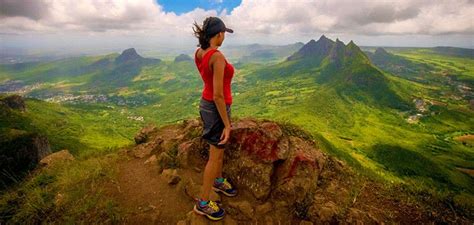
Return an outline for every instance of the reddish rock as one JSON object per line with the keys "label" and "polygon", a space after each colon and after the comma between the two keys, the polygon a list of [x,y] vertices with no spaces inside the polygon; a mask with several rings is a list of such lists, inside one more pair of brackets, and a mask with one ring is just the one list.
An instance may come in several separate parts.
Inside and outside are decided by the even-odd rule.
{"label": "reddish rock", "polygon": [[266,199],[270,193],[272,185],[272,177],[275,167],[274,163],[282,160],[286,160],[289,152],[288,140],[283,135],[281,128],[275,123],[265,122],[260,126],[257,121],[246,119],[234,123],[228,148],[224,165],[224,170],[227,175],[235,181],[237,186],[248,188],[257,199]]}
{"label": "reddish rock", "polygon": [[327,157],[318,149],[315,148],[310,142],[302,140],[301,138],[290,136],[290,147],[291,151],[288,160],[284,161],[275,173],[277,178],[274,186],[277,186],[272,193],[272,197],[275,199],[281,199],[290,202],[300,202],[306,199],[312,199],[316,189],[316,183],[325,163]]}

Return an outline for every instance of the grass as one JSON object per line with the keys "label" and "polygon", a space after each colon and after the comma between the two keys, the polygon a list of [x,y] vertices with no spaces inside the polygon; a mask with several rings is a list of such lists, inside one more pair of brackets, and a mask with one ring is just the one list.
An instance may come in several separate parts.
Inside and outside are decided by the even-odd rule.
{"label": "grass", "polygon": [[0,200],[0,223],[19,224],[37,224],[42,223],[55,224],[83,223],[87,224],[110,223],[118,222],[120,219],[120,212],[116,203],[106,196],[103,184],[114,179],[116,175],[115,165],[113,166],[117,159],[117,154],[113,153],[108,155],[103,154],[99,157],[93,157],[76,160],[72,162],[66,162],[55,164],[54,167],[45,168],[35,173],[28,179],[18,184],[13,188],[3,191]]}
{"label": "grass", "polygon": [[[457,168],[474,169],[474,151],[455,139],[460,136],[474,133],[474,116],[464,100],[454,100],[448,96],[458,94],[446,81],[448,75],[468,84],[473,84],[474,61],[470,59],[437,55],[422,49],[405,50],[394,53],[413,62],[430,64],[434,69],[414,80],[396,76],[386,71],[380,71],[375,81],[366,76],[356,77],[354,82],[367,90],[366,84],[384,79],[388,84],[381,89],[370,90],[370,96],[363,92],[357,92],[355,96],[351,96],[351,91],[335,84],[316,83],[318,76],[327,71],[306,68],[293,62],[273,65],[241,64],[237,66],[232,85],[233,98],[232,113],[235,118],[252,117],[272,120],[284,124],[286,132],[294,132],[317,141],[321,149],[347,162],[365,176],[395,185],[400,185],[421,196],[427,194],[468,212],[474,197],[474,179],[461,172]],[[202,83],[193,62],[174,63],[165,61],[158,65],[145,67],[132,79],[126,88],[107,89],[111,95],[123,97],[127,100],[145,102],[141,104],[121,106],[114,104],[51,104],[29,99],[26,123],[32,123],[51,138],[54,151],[67,148],[84,159],[116,147],[130,144],[136,131],[145,124],[152,122],[160,126],[198,116],[198,106]],[[407,117],[418,112],[412,107],[402,109],[384,104],[376,104],[378,99],[367,101],[368,97],[380,96],[387,87],[391,90],[391,98],[383,101],[388,102],[395,101],[411,103],[414,98],[440,102],[446,105],[432,105],[416,125],[407,123]],[[76,77],[69,82],[86,82],[92,75],[86,73],[83,77]],[[145,117],[143,122],[126,119],[132,115]],[[51,65],[41,65],[38,71],[51,70]],[[8,75],[5,68],[0,68],[0,78]],[[27,74],[31,64],[20,74],[20,78]],[[363,74],[370,69],[363,67],[359,74]],[[50,86],[59,85],[51,81]],[[75,91],[71,88],[63,90]]]}

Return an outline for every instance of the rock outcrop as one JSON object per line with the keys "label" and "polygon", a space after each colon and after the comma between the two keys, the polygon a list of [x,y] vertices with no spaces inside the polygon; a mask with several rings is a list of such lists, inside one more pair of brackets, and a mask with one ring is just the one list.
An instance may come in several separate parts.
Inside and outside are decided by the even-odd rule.
{"label": "rock outcrop", "polygon": [[40,160],[51,153],[49,142],[45,136],[20,130],[12,129],[0,136],[3,138],[0,141],[0,171],[3,171],[0,175],[0,188],[8,186],[11,183],[20,180],[28,170],[34,169],[40,161]]}
{"label": "rock outcrop", "polygon": [[[247,119],[234,120],[229,142],[224,154],[223,174],[236,186],[240,193],[246,193],[247,199],[228,203],[226,207],[228,214],[237,221],[259,221],[263,219],[275,222],[287,222],[294,217],[317,223],[326,223],[333,222],[342,212],[334,209],[333,204],[343,204],[341,199],[348,199],[348,192],[337,183],[324,181],[328,177],[343,173],[344,163],[330,157],[321,150],[317,141],[312,139],[310,135],[290,125],[286,125],[267,120]],[[165,126],[161,128],[146,127],[140,131],[135,139],[137,144],[134,148],[129,150],[129,155],[139,158],[156,156],[156,162],[171,184],[179,182],[178,189],[182,189],[189,195],[196,195],[199,191],[194,182],[186,179],[180,182],[176,177],[175,171],[170,169],[187,170],[192,171],[198,168],[204,168],[207,162],[209,145],[201,139],[202,125],[200,119],[188,119],[179,124]],[[334,196],[329,199],[322,198],[323,188],[340,188],[341,198]],[[187,220],[180,222],[188,224],[192,222],[194,216],[189,216]],[[271,214],[271,218],[264,217]]]}

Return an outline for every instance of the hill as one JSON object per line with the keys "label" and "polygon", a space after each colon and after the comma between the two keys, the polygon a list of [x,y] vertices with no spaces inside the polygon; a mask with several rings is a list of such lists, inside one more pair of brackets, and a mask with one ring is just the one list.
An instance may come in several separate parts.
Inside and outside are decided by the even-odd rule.
{"label": "hill", "polygon": [[274,66],[261,69],[256,71],[254,78],[265,79],[279,79],[303,75],[313,77],[316,83],[329,87],[345,98],[383,107],[389,107],[404,110],[410,108],[410,104],[400,97],[392,88],[391,82],[380,70],[373,66],[368,58],[355,43],[351,42],[346,45],[339,40],[333,41],[322,35],[318,41],[311,40],[284,61]]}
{"label": "hill", "polygon": [[422,81],[421,77],[434,69],[433,67],[423,63],[417,63],[400,56],[395,55],[388,52],[382,48],[377,48],[374,53],[368,51],[367,54],[370,59],[372,63],[381,69],[390,73],[396,76],[399,76],[411,80],[418,81]]}
{"label": "hill", "polygon": [[88,56],[80,57],[76,57],[41,63],[23,63],[8,65],[2,65],[0,69],[5,79],[20,80],[26,85],[31,85],[39,83],[47,83],[66,82],[81,83],[70,88],[75,91],[106,92],[124,86],[129,85],[133,78],[139,74],[142,69],[147,66],[159,64],[161,60],[141,57],[132,47],[123,51],[121,55],[113,54],[104,56],[92,57]]}

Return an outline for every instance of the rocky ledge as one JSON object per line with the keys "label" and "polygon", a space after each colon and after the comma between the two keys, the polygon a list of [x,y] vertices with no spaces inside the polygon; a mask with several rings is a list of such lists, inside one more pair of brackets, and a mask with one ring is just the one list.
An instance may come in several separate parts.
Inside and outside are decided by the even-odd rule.
{"label": "rocky ledge", "polygon": [[[339,222],[376,222],[376,218],[360,210],[350,207],[349,203],[353,200],[347,188],[350,184],[342,179],[350,170],[344,163],[328,155],[321,150],[319,143],[308,134],[291,125],[283,124],[267,120],[260,120],[245,118],[233,122],[229,145],[225,148],[223,170],[224,176],[231,180],[239,191],[246,199],[224,204],[230,218],[225,223],[231,220],[237,223],[260,222],[268,223],[268,221],[287,223],[294,223],[295,220],[305,224],[315,224]],[[186,193],[186,185],[194,182],[172,178],[179,175],[174,170],[202,170],[207,162],[209,145],[201,139],[202,125],[200,119],[188,119],[179,124],[170,125],[159,128],[152,126],[145,127],[134,137],[137,145],[127,151],[131,155],[138,158],[150,158],[145,163],[156,162],[163,174],[168,174],[173,184],[179,182],[178,187],[183,186]],[[187,221],[181,221],[177,224],[193,224],[202,217],[189,213]],[[341,205],[346,205],[347,210],[341,210]],[[198,194],[199,190],[193,190],[192,195]]]}

